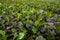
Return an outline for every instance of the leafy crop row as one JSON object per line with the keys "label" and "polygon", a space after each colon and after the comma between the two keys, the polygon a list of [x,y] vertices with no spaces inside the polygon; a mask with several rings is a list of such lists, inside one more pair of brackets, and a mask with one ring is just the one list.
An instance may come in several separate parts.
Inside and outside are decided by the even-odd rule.
{"label": "leafy crop row", "polygon": [[40,37],[38,36],[42,36],[43,40],[60,40],[60,3],[58,2],[54,3],[56,2],[49,2],[45,1],[45,2],[34,0],[28,0],[30,1],[26,0],[0,0],[0,40],[40,40]]}

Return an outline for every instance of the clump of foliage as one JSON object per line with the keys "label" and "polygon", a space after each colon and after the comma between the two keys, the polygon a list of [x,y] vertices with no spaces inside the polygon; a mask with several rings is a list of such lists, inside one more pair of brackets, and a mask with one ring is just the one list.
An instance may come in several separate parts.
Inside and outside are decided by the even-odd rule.
{"label": "clump of foliage", "polygon": [[0,0],[0,40],[40,40],[41,37],[43,40],[60,40],[60,3],[58,2],[54,3],[56,2],[48,2],[46,1],[42,2],[44,1],[32,0],[27,1],[29,0]]}

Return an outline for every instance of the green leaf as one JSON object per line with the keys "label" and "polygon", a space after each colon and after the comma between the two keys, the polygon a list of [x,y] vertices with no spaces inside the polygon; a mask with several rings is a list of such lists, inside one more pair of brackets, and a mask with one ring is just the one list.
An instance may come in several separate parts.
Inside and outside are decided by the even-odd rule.
{"label": "green leaf", "polygon": [[60,22],[60,18],[57,18],[57,21]]}
{"label": "green leaf", "polygon": [[43,39],[46,40],[46,38]]}
{"label": "green leaf", "polygon": [[3,4],[1,3],[0,3],[1,6]]}
{"label": "green leaf", "polygon": [[58,24],[57,29],[60,33],[60,25],[59,26]]}
{"label": "green leaf", "polygon": [[19,40],[20,38],[20,40],[24,38],[25,34],[26,33],[19,33],[18,38]]}
{"label": "green leaf", "polygon": [[0,37],[1,39],[0,40],[3,39],[3,40],[7,40],[7,36],[4,34],[6,34],[5,31],[1,30],[0,31],[0,35],[3,35]]}
{"label": "green leaf", "polygon": [[41,23],[39,22],[41,21],[37,20],[36,19],[35,26],[37,26]]}
{"label": "green leaf", "polygon": [[37,33],[37,28],[33,27],[32,29],[33,33]]}
{"label": "green leaf", "polygon": [[5,31],[1,30],[0,29],[0,34],[5,35]]}

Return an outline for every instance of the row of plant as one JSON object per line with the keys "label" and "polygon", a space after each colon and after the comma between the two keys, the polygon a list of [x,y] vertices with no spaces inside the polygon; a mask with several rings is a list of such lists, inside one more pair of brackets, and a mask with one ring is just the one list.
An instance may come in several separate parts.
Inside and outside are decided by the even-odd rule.
{"label": "row of plant", "polygon": [[60,3],[56,2],[58,3],[50,2],[45,1],[47,2],[38,1],[34,0],[36,1],[32,0],[34,1],[30,0],[32,1],[20,0],[14,0],[16,1],[12,0],[5,0],[7,1],[0,0],[0,40],[59,40],[60,38]]}

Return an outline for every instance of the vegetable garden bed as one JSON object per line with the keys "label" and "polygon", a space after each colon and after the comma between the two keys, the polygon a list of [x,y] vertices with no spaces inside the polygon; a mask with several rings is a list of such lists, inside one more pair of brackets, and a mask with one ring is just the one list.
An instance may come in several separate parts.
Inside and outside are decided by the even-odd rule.
{"label": "vegetable garden bed", "polygon": [[0,40],[60,40],[60,3],[58,2],[52,2],[46,1],[32,0],[0,0]]}

